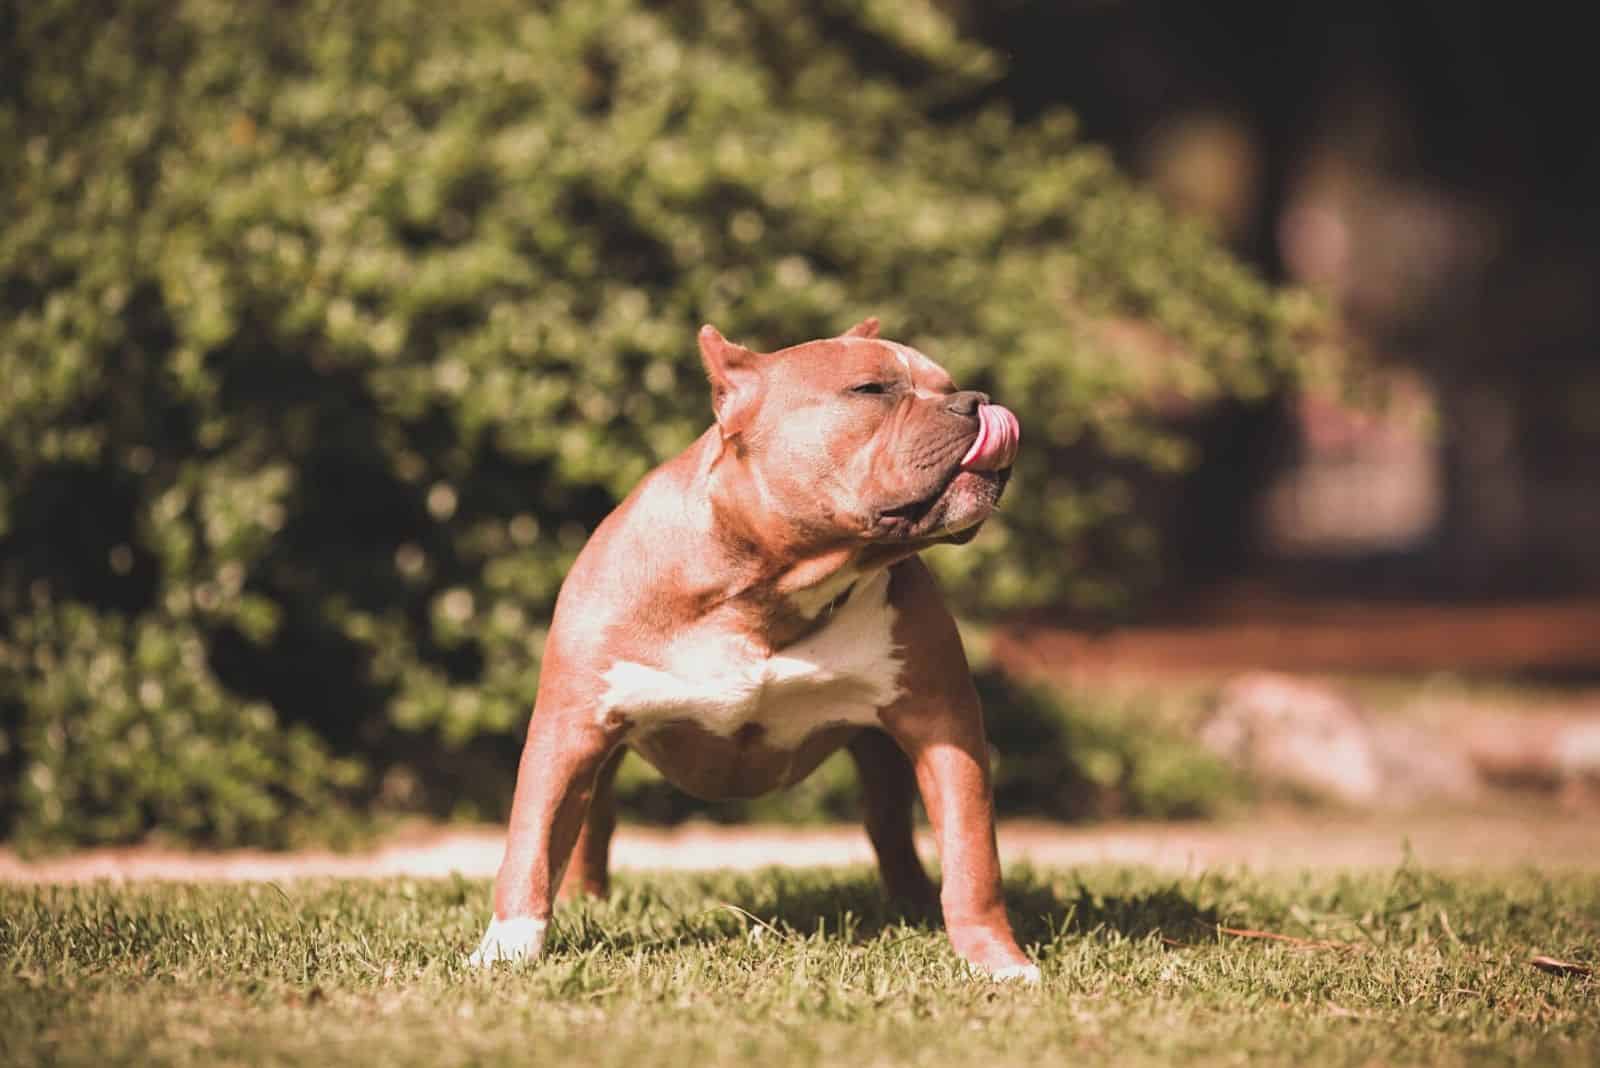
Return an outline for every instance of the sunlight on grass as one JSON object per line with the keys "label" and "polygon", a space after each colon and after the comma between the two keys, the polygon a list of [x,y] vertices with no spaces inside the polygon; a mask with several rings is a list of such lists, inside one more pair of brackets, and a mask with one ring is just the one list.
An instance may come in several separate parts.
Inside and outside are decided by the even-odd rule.
{"label": "sunlight on grass", "polygon": [[1591,973],[1549,974],[1528,963],[1538,953],[1593,967],[1600,938],[1600,876],[1445,876],[1408,869],[1378,874],[1205,875],[1176,879],[1137,869],[1097,868],[1074,872],[1014,869],[1007,887],[1020,935],[1042,962],[1046,982],[1036,990],[1001,987],[968,977],[938,931],[909,921],[886,906],[868,872],[819,870],[624,878],[615,897],[562,911],[547,960],[479,974],[463,962],[487,915],[487,885],[459,879],[226,886],[174,884],[0,889],[0,949],[6,964],[0,1008],[0,1063],[374,1063],[395,1064],[536,1063],[733,1065],[874,1064],[1204,1063],[1236,1060],[1442,1063],[1530,1058],[1585,1065],[1600,1055],[1600,984]]}

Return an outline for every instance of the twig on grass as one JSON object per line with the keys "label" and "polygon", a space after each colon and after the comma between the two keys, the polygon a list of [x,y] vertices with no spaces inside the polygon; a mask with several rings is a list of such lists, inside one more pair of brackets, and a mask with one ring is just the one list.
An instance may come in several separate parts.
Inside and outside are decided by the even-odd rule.
{"label": "twig on grass", "polygon": [[1268,940],[1309,949],[1346,949],[1351,947],[1351,943],[1338,941],[1307,939],[1279,933],[1252,929],[1228,927],[1219,925],[1217,929],[1220,933],[1242,938]]}
{"label": "twig on grass", "polygon": [[1529,962],[1532,966],[1548,973],[1565,976],[1575,976],[1588,977],[1594,975],[1592,966],[1579,963],[1564,961],[1545,955],[1534,955]]}
{"label": "twig on grass", "polygon": [[[1350,949],[1355,947],[1353,943],[1339,941],[1308,939],[1274,932],[1218,925],[1215,930],[1219,933],[1241,938],[1273,941],[1304,949]],[[1164,946],[1175,948],[1186,948],[1195,944],[1163,935],[1160,940]]]}

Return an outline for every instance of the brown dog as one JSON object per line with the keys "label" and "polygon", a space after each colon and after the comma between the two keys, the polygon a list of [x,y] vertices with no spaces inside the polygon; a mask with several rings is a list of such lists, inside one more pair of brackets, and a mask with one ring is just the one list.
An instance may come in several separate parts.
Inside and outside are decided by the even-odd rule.
{"label": "brown dog", "polygon": [[749,797],[793,785],[839,747],[848,747],[862,778],[866,825],[888,893],[931,908],[936,894],[914,850],[911,821],[913,789],[919,789],[934,829],[944,874],[938,899],[953,946],[971,965],[993,978],[1038,981],[1039,971],[1017,947],[1002,902],[982,713],[955,626],[918,551],[936,543],[969,541],[1000,498],[1020,435],[1014,415],[980,393],[957,391],[946,372],[913,348],[877,339],[877,321],[870,319],[842,335],[759,356],[704,326],[700,343],[717,423],[681,455],[653,471],[599,527],[574,564],[558,599],[518,778],[505,857],[496,882],[493,920],[472,960],[477,964],[539,955],[558,886],[575,851],[565,891],[605,893],[609,839],[615,823],[610,781],[624,750],[634,749],[679,788],[706,799]]}

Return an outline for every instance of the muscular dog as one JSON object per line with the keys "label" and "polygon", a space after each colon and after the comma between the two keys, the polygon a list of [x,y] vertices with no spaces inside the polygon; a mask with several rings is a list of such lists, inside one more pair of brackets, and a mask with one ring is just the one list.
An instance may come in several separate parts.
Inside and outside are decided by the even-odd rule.
{"label": "muscular dog", "polygon": [[[1018,947],[1003,907],[982,712],[955,626],[918,551],[937,543],[969,541],[998,503],[1016,454],[1020,432],[1014,415],[979,392],[958,390],[946,371],[912,347],[880,339],[871,318],[841,335],[762,355],[729,341],[710,325],[699,333],[716,423],[683,453],[651,472],[598,528],[576,561],[558,597],[516,786],[506,851],[496,882],[493,919],[472,959],[479,965],[540,954],[557,892],[604,894],[614,813],[611,780],[623,752],[632,748],[679,788],[706,799],[748,798],[798,783],[833,751],[846,747],[860,771],[868,833],[888,893],[931,908],[938,901],[953,948],[974,968],[996,979],[1037,981],[1039,972]],[[940,853],[943,889],[936,892],[914,850],[911,821],[913,791],[920,791]]]}

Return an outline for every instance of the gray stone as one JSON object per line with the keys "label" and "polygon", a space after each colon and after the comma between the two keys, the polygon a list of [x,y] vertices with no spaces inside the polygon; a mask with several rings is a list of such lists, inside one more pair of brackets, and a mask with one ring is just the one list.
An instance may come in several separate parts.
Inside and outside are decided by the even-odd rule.
{"label": "gray stone", "polygon": [[1363,711],[1351,700],[1331,688],[1279,674],[1261,672],[1245,675],[1227,684],[1219,695],[1212,714],[1199,731],[1200,742],[1265,786],[1361,806],[1378,804],[1384,792],[1383,768]]}

